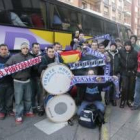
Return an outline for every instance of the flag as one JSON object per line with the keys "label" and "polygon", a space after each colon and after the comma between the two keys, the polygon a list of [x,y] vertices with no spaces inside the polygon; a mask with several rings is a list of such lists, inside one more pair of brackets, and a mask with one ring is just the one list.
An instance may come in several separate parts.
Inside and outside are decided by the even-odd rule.
{"label": "flag", "polygon": [[72,50],[70,51],[65,51],[60,53],[61,56],[65,64],[66,63],[73,63],[79,61],[81,57],[81,52],[77,50]]}

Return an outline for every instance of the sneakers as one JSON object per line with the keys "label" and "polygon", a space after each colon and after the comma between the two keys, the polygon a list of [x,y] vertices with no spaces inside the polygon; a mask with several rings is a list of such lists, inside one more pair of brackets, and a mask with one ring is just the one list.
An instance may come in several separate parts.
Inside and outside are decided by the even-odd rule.
{"label": "sneakers", "polygon": [[34,117],[35,115],[34,116],[33,112],[29,112],[24,115],[27,117]]}
{"label": "sneakers", "polygon": [[6,116],[5,113],[0,113],[0,120],[3,120],[5,117]]}
{"label": "sneakers", "polygon": [[18,124],[21,124],[23,120],[22,117],[17,117],[15,121],[17,125]]}

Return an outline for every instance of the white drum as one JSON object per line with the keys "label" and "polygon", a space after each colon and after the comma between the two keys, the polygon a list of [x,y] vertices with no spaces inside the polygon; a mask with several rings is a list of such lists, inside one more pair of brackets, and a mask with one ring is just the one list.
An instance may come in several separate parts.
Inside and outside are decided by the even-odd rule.
{"label": "white drum", "polygon": [[72,73],[68,67],[62,64],[58,64],[54,63],[54,64],[49,65],[47,69],[43,72],[42,77],[42,85],[45,90],[50,94],[55,95],[60,95],[65,93],[69,90],[71,82],[72,74]]}
{"label": "white drum", "polygon": [[45,110],[48,118],[53,122],[63,122],[67,121],[75,114],[76,110],[76,106],[74,101],[70,96],[65,94],[66,95],[61,95],[57,96],[49,95],[45,101]]}

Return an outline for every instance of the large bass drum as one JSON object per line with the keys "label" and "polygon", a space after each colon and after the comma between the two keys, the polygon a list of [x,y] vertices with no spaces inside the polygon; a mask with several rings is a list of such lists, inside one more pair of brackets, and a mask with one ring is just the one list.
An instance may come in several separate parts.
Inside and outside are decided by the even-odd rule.
{"label": "large bass drum", "polygon": [[57,96],[49,95],[45,100],[45,109],[47,116],[49,119],[50,120],[53,122],[63,122],[67,121],[71,118],[72,118],[76,111],[76,106],[74,100],[68,95],[67,96],[66,94]]}
{"label": "large bass drum", "polygon": [[72,74],[72,73],[68,67],[63,64],[59,64],[53,63],[52,64],[47,66],[49,67],[43,72],[41,78],[42,76],[42,78],[41,82],[43,87],[49,94],[56,95],[60,95],[65,93],[69,90],[71,82]]}

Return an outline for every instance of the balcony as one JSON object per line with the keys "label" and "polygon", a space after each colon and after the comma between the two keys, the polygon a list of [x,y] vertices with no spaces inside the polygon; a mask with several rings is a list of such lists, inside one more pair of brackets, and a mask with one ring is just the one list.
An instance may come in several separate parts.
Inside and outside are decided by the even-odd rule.
{"label": "balcony", "polygon": [[124,22],[126,23],[123,24],[129,27],[131,27],[131,24],[129,23]]}
{"label": "balcony", "polygon": [[112,4],[112,9],[116,10],[116,5],[113,1]]}
{"label": "balcony", "polygon": [[124,0],[124,2],[128,2],[128,3],[132,4],[132,0]]}
{"label": "balcony", "polygon": [[130,16],[131,16],[131,10],[127,9],[126,10],[124,6],[124,11],[123,11],[125,15]]}
{"label": "balcony", "polygon": [[109,6],[109,0],[105,0],[103,1],[105,5]]}

